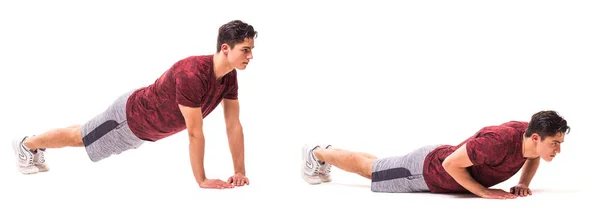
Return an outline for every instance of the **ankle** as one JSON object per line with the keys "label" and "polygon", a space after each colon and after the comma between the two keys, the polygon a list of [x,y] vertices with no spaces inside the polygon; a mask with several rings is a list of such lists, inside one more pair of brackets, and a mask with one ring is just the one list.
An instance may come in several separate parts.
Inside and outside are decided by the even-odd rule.
{"label": "ankle", "polygon": [[37,151],[37,148],[30,142],[30,138],[28,138],[24,140],[22,144],[23,147],[33,152],[33,151]]}
{"label": "ankle", "polygon": [[319,147],[313,150],[314,157],[315,156],[317,159],[317,161],[322,162],[323,162],[324,158],[323,156],[323,152],[325,149],[326,148]]}

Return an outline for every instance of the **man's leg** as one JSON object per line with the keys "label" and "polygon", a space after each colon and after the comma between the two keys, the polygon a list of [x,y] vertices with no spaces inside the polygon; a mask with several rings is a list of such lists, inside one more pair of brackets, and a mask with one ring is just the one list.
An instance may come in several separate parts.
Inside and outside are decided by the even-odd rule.
{"label": "man's leg", "polygon": [[[331,172],[331,164],[326,162],[322,162],[320,168],[318,172],[321,182],[330,182],[332,181]],[[362,152],[352,152],[354,153],[369,159],[377,159],[376,157],[370,154]],[[332,148],[331,144],[326,146],[321,146],[321,148],[323,148],[331,150],[344,151],[344,150],[336,148]]]}
{"label": "man's leg", "polygon": [[46,148],[53,148],[76,147],[82,147],[83,143],[80,130],[81,126],[79,125],[74,125],[64,128],[53,129],[42,134],[29,137],[25,137],[23,141],[23,147],[30,150],[34,153],[34,165],[38,168],[39,172],[44,172],[49,171],[49,167],[45,160],[45,154]]}
{"label": "man's leg", "polygon": [[23,141],[24,146],[29,149],[32,150],[51,148],[78,147],[82,147],[83,143],[80,128],[82,127],[79,125],[73,125],[65,128],[61,128],[53,129],[42,134],[28,137]]}
{"label": "man's leg", "polygon": [[90,159],[95,162],[114,154],[118,154],[130,149],[138,147],[144,142],[132,133],[128,126],[126,118],[126,105],[128,97],[133,91],[124,94],[117,99],[104,111],[82,125],[74,125],[64,128],[59,128],[51,130],[39,135],[20,137],[13,139],[13,148],[17,157],[18,168],[23,173],[29,174],[49,170],[43,155],[46,148],[84,147]]}
{"label": "man's leg", "polygon": [[424,180],[422,175],[424,160],[428,153],[437,147],[437,144],[420,148],[402,156],[389,157],[383,158],[376,158],[369,154],[357,152],[353,152],[340,149],[329,149],[328,147],[318,146],[308,150],[305,148],[308,153],[305,157],[314,157],[313,163],[317,163],[320,167],[326,163],[346,171],[360,175],[372,181],[371,188],[373,192],[404,193],[402,192],[421,192],[429,190]]}
{"label": "man's leg", "polygon": [[41,172],[45,172],[49,170],[48,166],[45,162],[44,154],[46,148],[62,148],[68,146],[82,146],[81,134],[80,134],[78,125],[74,125],[66,128],[59,128],[51,130],[40,135],[30,136],[22,136],[13,139],[13,150],[17,159],[17,166],[19,171],[25,174],[31,174]]}
{"label": "man's leg", "polygon": [[349,151],[338,148],[327,148],[319,147],[314,150],[314,154],[316,158],[320,161],[331,165],[339,168],[343,170],[348,172],[355,173],[368,179],[371,179],[372,166],[374,161],[376,160],[375,156],[366,153]]}
{"label": "man's leg", "polygon": [[[377,157],[371,154],[363,152],[355,151],[357,152],[353,152],[355,153],[362,156],[366,158],[373,159],[377,159]],[[329,148],[327,149],[335,150],[344,151],[343,149],[333,148]]]}
{"label": "man's leg", "polygon": [[372,165],[375,160],[372,155],[364,153],[352,152],[336,148],[331,148],[331,146],[318,145],[312,146],[305,145],[303,149],[302,176],[305,181],[310,184],[318,184],[322,182],[329,182],[331,179],[329,173],[331,165],[335,166],[346,171],[358,174],[368,179],[370,179]]}

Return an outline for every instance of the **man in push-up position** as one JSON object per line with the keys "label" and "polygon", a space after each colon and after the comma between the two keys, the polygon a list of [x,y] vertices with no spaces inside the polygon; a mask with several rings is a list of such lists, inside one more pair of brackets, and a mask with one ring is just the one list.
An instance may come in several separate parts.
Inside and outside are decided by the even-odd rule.
{"label": "man in push-up position", "polygon": [[[317,184],[331,181],[330,169],[332,165],[346,171],[358,174],[371,180],[371,191],[376,192],[398,193],[417,192],[448,193],[471,193],[484,198],[504,199],[532,195],[529,185],[536,172],[541,159],[551,162],[560,151],[565,137],[570,131],[567,121],[554,111],[541,111],[534,114],[529,122],[511,121],[499,125],[483,127],[472,136],[456,146],[448,145],[428,145],[401,156],[378,158],[369,154],[338,149],[328,145],[304,146],[303,151],[302,174],[304,180],[310,184]],[[507,192],[501,189],[489,188],[507,180],[515,174],[523,168],[519,183]]]}
{"label": "man in push-up position", "polygon": [[[158,141],[186,130],[188,138],[188,147],[192,172],[200,188],[228,188],[250,184],[246,176],[244,160],[244,138],[239,113],[237,70],[244,70],[253,57],[254,40],[258,34],[252,26],[239,20],[234,20],[220,26],[218,31],[216,52],[211,54],[186,57],[176,62],[153,83],[147,86],[134,88],[124,93],[103,111],[81,125],[74,125],[64,128],[56,128],[37,135],[21,135],[13,139],[12,147],[16,157],[17,168],[23,174],[33,174],[49,171],[44,154],[47,149],[55,149],[67,147],[83,147],[91,161],[98,162],[112,156],[140,147],[145,143]],[[212,179],[207,177],[204,166],[205,143],[203,119],[209,115],[220,104],[222,105],[230,150],[232,155],[234,173],[226,182],[219,179]]]}

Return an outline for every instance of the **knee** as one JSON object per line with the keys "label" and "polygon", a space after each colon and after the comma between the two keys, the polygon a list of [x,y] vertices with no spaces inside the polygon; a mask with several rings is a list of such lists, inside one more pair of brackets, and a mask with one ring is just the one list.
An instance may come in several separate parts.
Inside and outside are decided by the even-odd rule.
{"label": "knee", "polygon": [[83,146],[83,142],[81,133],[80,128],[80,126],[72,126],[65,130],[68,133],[69,137],[68,137],[71,145],[74,146],[79,147]]}
{"label": "knee", "polygon": [[364,177],[371,179],[372,177],[372,170],[373,160],[369,160],[364,162],[363,163],[361,170],[361,175]]}

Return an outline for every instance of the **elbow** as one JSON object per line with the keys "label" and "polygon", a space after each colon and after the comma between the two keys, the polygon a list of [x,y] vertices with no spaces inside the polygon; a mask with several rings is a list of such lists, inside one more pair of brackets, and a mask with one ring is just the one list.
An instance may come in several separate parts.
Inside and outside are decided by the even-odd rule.
{"label": "elbow", "polygon": [[204,140],[204,136],[203,132],[199,131],[193,132],[189,131],[191,132],[188,132],[188,136],[190,140],[191,141]]}
{"label": "elbow", "polygon": [[239,121],[237,122],[230,122],[226,123],[226,128],[228,132],[237,131],[243,130],[242,129],[242,127],[240,122]]}
{"label": "elbow", "polygon": [[454,167],[454,166],[453,162],[450,159],[446,159],[442,162],[442,166],[446,172],[450,173]]}

